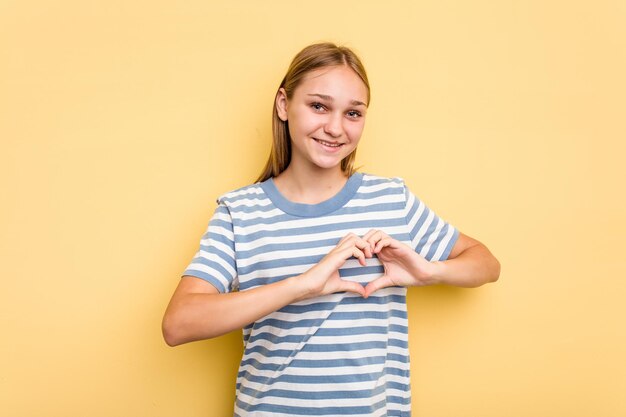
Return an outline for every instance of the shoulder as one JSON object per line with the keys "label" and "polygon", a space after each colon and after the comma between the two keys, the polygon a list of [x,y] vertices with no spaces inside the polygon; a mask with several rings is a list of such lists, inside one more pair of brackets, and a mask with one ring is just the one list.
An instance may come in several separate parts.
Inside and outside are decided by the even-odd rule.
{"label": "shoulder", "polygon": [[384,190],[393,193],[400,192],[404,192],[406,188],[405,182],[402,178],[398,177],[384,177],[365,173],[362,174],[363,179],[362,180],[361,187],[366,190],[378,191],[382,191]]}
{"label": "shoulder", "polygon": [[407,196],[406,188],[404,180],[398,177],[386,177],[364,173],[362,173],[362,180],[358,190],[355,196],[355,200],[366,200],[370,202],[401,204],[405,204]]}
{"label": "shoulder", "polygon": [[265,199],[266,197],[262,187],[260,183],[255,183],[224,193],[217,198],[217,203],[221,205],[231,206],[235,206],[249,202]]}

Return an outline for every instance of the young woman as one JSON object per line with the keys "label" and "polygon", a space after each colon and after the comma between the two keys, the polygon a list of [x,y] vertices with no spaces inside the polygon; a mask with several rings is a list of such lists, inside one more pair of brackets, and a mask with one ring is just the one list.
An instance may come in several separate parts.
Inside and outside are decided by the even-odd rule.
{"label": "young woman", "polygon": [[294,59],[277,92],[273,112],[273,145],[268,163],[257,182],[222,196],[200,244],[200,249],[186,269],[163,318],[163,331],[166,342],[171,346],[221,335],[236,329],[243,329],[244,351],[237,378],[235,416],[410,416],[409,362],[406,287],[439,284],[475,287],[498,279],[500,265],[483,244],[457,231],[415,197],[401,179],[380,177],[353,171],[354,156],[363,130],[370,97],[369,83],[361,62],[351,50],[328,43],[307,46]]}

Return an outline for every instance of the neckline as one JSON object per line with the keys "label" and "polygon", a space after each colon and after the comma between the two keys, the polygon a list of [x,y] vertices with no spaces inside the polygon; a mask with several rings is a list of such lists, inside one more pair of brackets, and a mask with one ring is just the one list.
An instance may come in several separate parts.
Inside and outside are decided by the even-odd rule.
{"label": "neckline", "polygon": [[288,214],[300,217],[315,217],[325,215],[333,212],[344,206],[354,195],[362,182],[363,174],[357,172],[352,175],[340,191],[332,197],[326,200],[316,204],[309,204],[292,202],[282,195],[276,186],[272,178],[265,181],[260,184],[263,190],[275,206]]}

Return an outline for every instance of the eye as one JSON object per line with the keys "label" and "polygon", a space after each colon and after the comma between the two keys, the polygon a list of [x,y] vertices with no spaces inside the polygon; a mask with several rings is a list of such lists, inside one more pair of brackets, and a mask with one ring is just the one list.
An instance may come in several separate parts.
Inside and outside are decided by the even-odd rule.
{"label": "eye", "polygon": [[327,109],[326,108],[323,104],[322,104],[318,102],[313,102],[315,103],[311,103],[310,106],[312,108],[316,111],[321,112]]}
{"label": "eye", "polygon": [[348,117],[350,118],[354,118],[354,119],[358,118],[362,116],[361,112],[355,110],[351,110],[347,112]]}

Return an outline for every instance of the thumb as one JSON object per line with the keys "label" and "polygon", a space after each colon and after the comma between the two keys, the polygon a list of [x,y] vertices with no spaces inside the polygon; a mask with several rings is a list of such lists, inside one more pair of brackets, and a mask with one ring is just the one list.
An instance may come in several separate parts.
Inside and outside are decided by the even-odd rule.
{"label": "thumb", "polygon": [[396,285],[388,276],[384,275],[374,280],[367,284],[365,288],[365,293],[364,297],[367,298],[372,294],[380,289],[388,287],[395,286]]}
{"label": "thumb", "polygon": [[364,297],[365,297],[365,289],[360,283],[349,281],[344,280],[340,280],[339,288],[338,288],[337,292],[345,291],[348,292],[356,293]]}

